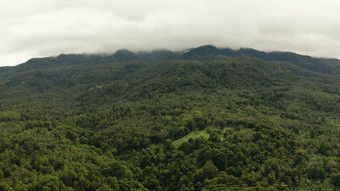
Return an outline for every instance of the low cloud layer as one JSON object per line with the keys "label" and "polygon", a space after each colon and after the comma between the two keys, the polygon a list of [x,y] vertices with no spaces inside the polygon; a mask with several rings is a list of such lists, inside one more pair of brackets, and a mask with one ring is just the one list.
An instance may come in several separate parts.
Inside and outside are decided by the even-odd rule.
{"label": "low cloud layer", "polygon": [[138,0],[74,0],[70,1],[64,0],[18,0],[12,1],[0,0],[0,66],[18,65],[33,57],[40,57],[57,55],[63,53],[112,53],[121,48],[126,48],[134,51],[160,49],[180,50],[207,44],[212,44],[218,47],[229,47],[233,48],[248,47],[266,51],[273,51],[278,50],[295,52],[320,57],[335,57],[340,58],[340,1],[334,0],[231,0],[188,0],[184,1],[176,0]]}

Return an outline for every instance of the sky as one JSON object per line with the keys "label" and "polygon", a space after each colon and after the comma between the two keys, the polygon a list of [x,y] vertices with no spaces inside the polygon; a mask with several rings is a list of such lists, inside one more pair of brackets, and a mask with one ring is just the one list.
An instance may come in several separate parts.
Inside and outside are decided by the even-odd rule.
{"label": "sky", "polygon": [[340,58],[340,0],[0,0],[0,66],[12,66],[20,64],[31,58],[54,56],[64,53],[113,53],[120,49],[127,49],[134,51],[162,49],[177,50],[182,50],[208,44],[223,48],[252,48],[265,51],[289,51],[319,57],[325,57]]}

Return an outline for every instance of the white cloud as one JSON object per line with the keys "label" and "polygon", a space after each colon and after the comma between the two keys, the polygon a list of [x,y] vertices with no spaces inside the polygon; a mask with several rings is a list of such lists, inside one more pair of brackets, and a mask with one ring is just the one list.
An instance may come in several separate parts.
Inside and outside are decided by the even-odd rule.
{"label": "white cloud", "polygon": [[285,50],[322,57],[340,57],[340,28],[338,24],[340,17],[340,2],[335,0],[209,0],[171,0],[142,0],[138,1],[128,0],[75,0],[71,1],[61,0],[16,0],[12,1],[0,0],[0,65],[15,65],[23,62],[32,57],[39,57],[55,55],[62,53],[78,53],[113,52],[121,48],[127,48],[133,50],[149,50],[163,48],[176,50],[188,48],[206,44],[213,44],[220,47],[250,47],[262,50]]}

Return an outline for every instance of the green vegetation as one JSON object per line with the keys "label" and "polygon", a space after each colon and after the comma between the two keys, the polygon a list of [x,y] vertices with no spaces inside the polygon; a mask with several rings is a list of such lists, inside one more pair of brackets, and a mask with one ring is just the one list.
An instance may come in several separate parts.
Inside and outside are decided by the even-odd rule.
{"label": "green vegetation", "polygon": [[170,190],[340,190],[340,60],[320,59],[289,53],[265,53],[250,49],[233,50],[204,46],[185,53],[165,51],[144,52],[135,54],[126,50],[119,51],[112,55],[61,55],[57,57],[33,59],[19,66],[0,68],[0,190]]}
{"label": "green vegetation", "polygon": [[[177,148],[185,142],[188,142],[189,139],[193,139],[202,138],[208,139],[210,136],[208,132],[210,131],[208,130],[196,130],[189,133],[189,134],[173,142],[172,144]],[[185,128],[184,126],[181,128]]]}

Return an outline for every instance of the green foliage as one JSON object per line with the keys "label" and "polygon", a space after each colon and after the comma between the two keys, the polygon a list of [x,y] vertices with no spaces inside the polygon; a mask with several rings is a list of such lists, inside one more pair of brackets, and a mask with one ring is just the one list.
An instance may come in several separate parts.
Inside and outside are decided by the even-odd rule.
{"label": "green foliage", "polygon": [[288,53],[266,53],[249,49],[233,50],[204,46],[184,54],[164,51],[135,54],[123,49],[109,56],[91,55],[61,55],[55,58],[33,59],[20,66],[0,69],[0,190],[191,190],[333,190],[339,188],[340,157],[339,128],[340,102],[339,61],[316,59]]}
{"label": "green foliage", "polygon": [[330,179],[330,182],[335,186],[339,188],[340,188],[340,173],[336,174],[333,174]]}
{"label": "green foliage", "polygon": [[202,173],[204,179],[211,179],[215,177],[218,173],[218,169],[216,167],[213,163],[208,163],[202,167],[203,173],[203,175]]}
{"label": "green foliage", "polygon": [[48,191],[57,190],[61,190],[65,188],[64,184],[58,179],[58,177],[50,175],[47,175],[43,177],[42,178],[35,187],[35,190]]}
{"label": "green foliage", "polygon": [[325,155],[329,152],[331,151],[331,147],[326,144],[325,142],[321,142],[319,148],[318,147],[318,152],[324,155]]}

